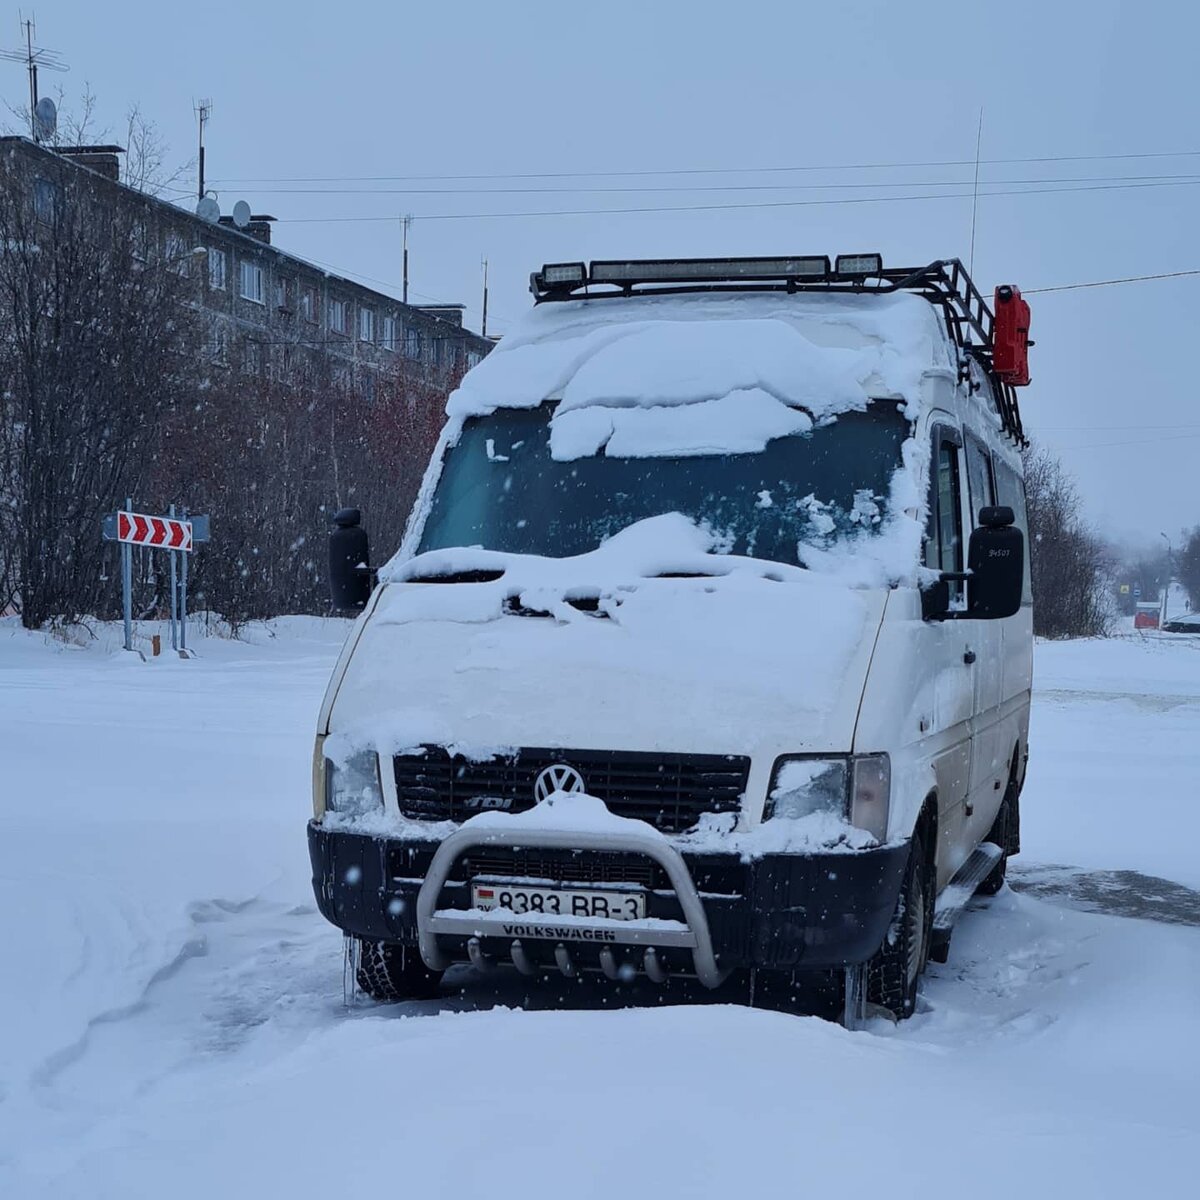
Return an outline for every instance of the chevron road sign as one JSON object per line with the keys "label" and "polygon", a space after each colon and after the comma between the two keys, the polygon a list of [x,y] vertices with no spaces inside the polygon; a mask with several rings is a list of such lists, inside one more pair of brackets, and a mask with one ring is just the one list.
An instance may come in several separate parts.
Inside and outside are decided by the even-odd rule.
{"label": "chevron road sign", "polygon": [[120,510],[117,514],[117,540],[129,544],[192,551],[192,527],[190,522],[166,517],[154,517]]}
{"label": "chevron road sign", "polygon": [[176,517],[174,504],[166,516],[155,516],[134,512],[128,499],[125,508],[105,515],[102,522],[103,539],[121,543],[125,650],[132,650],[132,571],[131,550],[134,546],[168,551],[169,564],[169,604],[172,647],[183,657],[190,657],[186,644],[187,628],[187,559],[197,543],[209,541],[209,516]]}

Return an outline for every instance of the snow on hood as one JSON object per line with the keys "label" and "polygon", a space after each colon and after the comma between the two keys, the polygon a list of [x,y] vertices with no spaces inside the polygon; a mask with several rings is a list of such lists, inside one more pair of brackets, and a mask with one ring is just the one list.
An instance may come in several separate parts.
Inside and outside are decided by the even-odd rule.
{"label": "snow on hood", "polygon": [[[549,399],[560,399],[552,424],[552,456],[565,460],[596,453],[601,446],[615,456],[754,452],[772,438],[811,428],[810,422],[862,407],[873,397],[916,398],[925,372],[951,367],[945,334],[930,303],[911,294],[837,295],[746,293],[733,295],[612,298],[541,304],[528,313],[449,398],[447,412],[453,422],[506,407],[534,407]],[[704,405],[703,415],[692,413],[673,419],[669,409]]]}
{"label": "snow on hood", "polygon": [[471,756],[488,757],[500,748],[526,745],[762,755],[848,748],[886,592],[855,590],[810,570],[707,552],[712,536],[676,513],[632,525],[589,554],[559,560],[469,549],[432,551],[384,570],[384,583],[333,702],[328,729],[342,744],[368,746],[389,754],[427,744],[449,745]]}

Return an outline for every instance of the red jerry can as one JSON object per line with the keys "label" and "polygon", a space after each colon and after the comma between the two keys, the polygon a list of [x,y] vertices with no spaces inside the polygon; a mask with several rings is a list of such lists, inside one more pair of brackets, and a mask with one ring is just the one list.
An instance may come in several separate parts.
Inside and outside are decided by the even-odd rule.
{"label": "red jerry can", "polygon": [[994,348],[993,357],[994,369],[1002,380],[1014,386],[1024,386],[1030,383],[1028,357],[1030,320],[1030,308],[1015,285],[1002,285],[995,289],[995,318],[993,336]]}

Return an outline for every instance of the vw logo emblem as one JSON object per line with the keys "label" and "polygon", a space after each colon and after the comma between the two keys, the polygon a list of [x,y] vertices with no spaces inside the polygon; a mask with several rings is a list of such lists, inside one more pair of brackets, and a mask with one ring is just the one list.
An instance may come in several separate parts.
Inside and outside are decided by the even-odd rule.
{"label": "vw logo emblem", "polygon": [[556,792],[573,793],[584,793],[587,789],[582,775],[574,768],[566,764],[558,763],[545,768],[537,774],[534,783],[535,802],[540,803]]}

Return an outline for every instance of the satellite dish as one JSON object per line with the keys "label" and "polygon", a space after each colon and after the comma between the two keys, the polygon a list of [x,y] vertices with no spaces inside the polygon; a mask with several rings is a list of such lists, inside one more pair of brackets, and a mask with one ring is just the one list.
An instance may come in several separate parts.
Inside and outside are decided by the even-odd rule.
{"label": "satellite dish", "polygon": [[39,99],[34,109],[34,124],[37,140],[48,140],[54,137],[57,127],[57,110],[54,102],[49,96]]}
{"label": "satellite dish", "polygon": [[203,220],[213,224],[217,223],[220,217],[220,205],[214,198],[206,196],[199,201],[196,211],[198,216]]}
{"label": "satellite dish", "polygon": [[235,226],[240,229],[244,229],[249,225],[251,218],[251,209],[248,203],[243,200],[239,200],[234,206],[232,210],[232,216]]}

